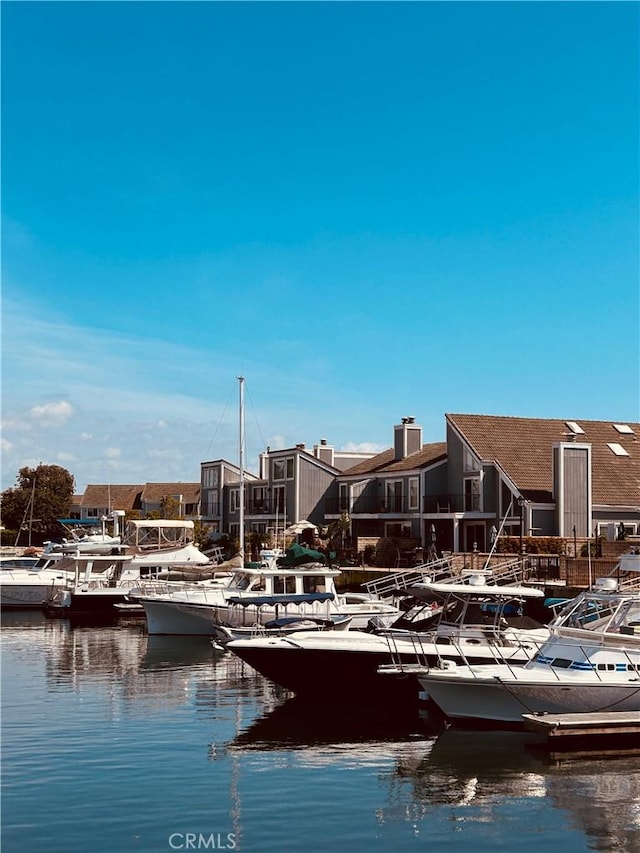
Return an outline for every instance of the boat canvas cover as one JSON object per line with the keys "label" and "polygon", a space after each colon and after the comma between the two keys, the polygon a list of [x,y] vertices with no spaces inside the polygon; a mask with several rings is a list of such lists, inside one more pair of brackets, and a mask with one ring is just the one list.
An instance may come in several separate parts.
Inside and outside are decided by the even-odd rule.
{"label": "boat canvas cover", "polygon": [[327,560],[327,555],[314,549],[307,548],[297,543],[295,543],[287,548],[284,556],[277,559],[277,565],[287,567],[295,566],[307,563],[319,563],[326,564]]}

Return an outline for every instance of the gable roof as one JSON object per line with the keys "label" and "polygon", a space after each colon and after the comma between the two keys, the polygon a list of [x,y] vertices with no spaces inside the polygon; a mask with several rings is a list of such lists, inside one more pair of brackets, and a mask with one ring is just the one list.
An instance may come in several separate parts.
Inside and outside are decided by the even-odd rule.
{"label": "gable roof", "polygon": [[79,505],[84,508],[107,508],[111,510],[122,510],[126,511],[141,510],[143,502],[150,504],[159,504],[164,497],[179,494],[183,495],[183,504],[193,504],[198,502],[200,498],[200,483],[148,483],[131,485],[105,485],[93,484],[87,485],[84,493],[79,500]]}
{"label": "gable roof", "polygon": [[[568,424],[575,421],[584,432],[575,434],[575,442],[591,444],[592,452],[592,500],[595,505],[622,506],[640,506],[640,424],[626,422],[632,433],[621,433],[614,426],[622,422],[527,418],[481,415],[447,414],[446,419],[459,433],[481,460],[498,463],[518,488],[530,499],[551,501],[553,485],[552,450],[554,444],[568,441],[573,434]],[[617,456],[609,447],[610,442],[620,444],[629,455]]]}
{"label": "gable roof", "polygon": [[96,485],[88,484],[79,504],[84,508],[104,508],[122,510],[137,510],[141,508],[141,496],[144,485]]}
{"label": "gable roof", "polygon": [[422,445],[421,450],[402,459],[396,461],[394,449],[390,448],[342,472],[341,476],[367,475],[411,471],[445,459],[447,455],[447,447],[446,442],[439,442]]}
{"label": "gable roof", "polygon": [[193,504],[198,502],[200,498],[200,483],[181,483],[146,483],[143,488],[141,499],[143,503],[159,504],[166,496],[181,495],[183,504]]}

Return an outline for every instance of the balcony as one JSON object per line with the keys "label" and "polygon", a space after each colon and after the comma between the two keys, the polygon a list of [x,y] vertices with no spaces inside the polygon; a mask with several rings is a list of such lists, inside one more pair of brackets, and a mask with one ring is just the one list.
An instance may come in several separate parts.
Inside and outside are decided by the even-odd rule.
{"label": "balcony", "polygon": [[[362,496],[355,499],[350,507],[345,499],[333,498],[326,499],[324,512],[328,515],[338,515],[343,512],[348,512],[353,516],[366,514],[371,515],[389,514],[408,515],[419,512],[419,507],[409,507],[409,501],[407,496],[380,497],[370,496]],[[473,512],[480,512],[480,496],[449,493],[445,494],[424,496],[422,500],[422,513],[437,514]]]}
{"label": "balcony", "polygon": [[431,496],[431,495],[423,497],[423,512],[431,514],[438,513],[480,512],[480,495],[456,494],[450,493]]}
{"label": "balcony", "polygon": [[396,514],[405,515],[419,512],[419,507],[409,507],[409,502],[406,496],[381,497],[367,496],[362,496],[354,499],[350,507],[348,501],[336,498],[328,498],[325,503],[325,514],[330,515],[338,515],[346,511],[352,516],[361,515]]}
{"label": "balcony", "polygon": [[283,511],[283,507],[278,505],[277,501],[266,499],[261,500],[251,501],[245,501],[245,514],[253,516],[256,515],[275,515],[276,510],[280,516]]}

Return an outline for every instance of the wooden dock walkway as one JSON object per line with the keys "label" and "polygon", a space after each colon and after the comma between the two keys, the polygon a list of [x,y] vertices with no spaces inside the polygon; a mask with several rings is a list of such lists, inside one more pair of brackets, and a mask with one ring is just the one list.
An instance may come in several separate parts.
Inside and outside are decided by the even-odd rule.
{"label": "wooden dock walkway", "polygon": [[637,738],[640,747],[640,711],[630,712],[573,713],[561,714],[523,714],[525,728],[531,731],[546,734],[549,740],[596,737],[599,739],[624,736],[630,738]]}

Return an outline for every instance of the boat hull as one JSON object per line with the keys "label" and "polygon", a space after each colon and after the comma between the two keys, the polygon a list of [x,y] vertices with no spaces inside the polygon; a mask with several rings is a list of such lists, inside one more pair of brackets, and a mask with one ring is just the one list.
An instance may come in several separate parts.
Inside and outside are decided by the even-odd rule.
{"label": "boat hull", "polygon": [[302,697],[327,700],[329,685],[336,685],[336,689],[330,689],[331,702],[338,699],[370,703],[382,697],[386,699],[397,698],[418,700],[419,686],[416,677],[392,678],[378,674],[378,667],[391,662],[391,657],[386,647],[376,651],[354,651],[337,653],[320,649],[303,649],[296,645],[296,638],[294,634],[289,640],[289,648],[282,643],[277,649],[261,647],[249,642],[234,641],[227,646],[244,661],[274,683]]}
{"label": "boat hull", "polygon": [[[216,626],[247,627],[260,625],[284,615],[295,615],[329,619],[343,617],[351,617],[351,628],[364,628],[374,616],[379,616],[380,612],[373,609],[366,611],[359,607],[345,607],[338,610],[329,609],[322,605],[298,611],[294,608],[289,610],[265,605],[260,608],[221,604],[201,603],[175,598],[170,601],[158,599],[138,597],[145,610],[149,635],[173,635],[210,636],[214,635]],[[385,614],[390,620],[394,614]]]}
{"label": "boat hull", "polygon": [[198,618],[191,612],[186,612],[172,604],[166,603],[161,600],[145,599],[135,599],[143,605],[147,624],[148,635],[203,636],[211,637],[213,633],[211,622],[206,618]]}
{"label": "boat hull", "polygon": [[13,571],[7,570],[4,577],[0,578],[0,606],[4,609],[41,609],[44,605],[57,591],[66,586],[69,580],[69,575],[47,571],[30,572],[21,570]]}
{"label": "boat hull", "polygon": [[0,590],[0,607],[3,609],[41,609],[57,588],[50,583],[44,583],[42,584],[35,584],[10,586],[3,584]]}
{"label": "boat hull", "polygon": [[128,590],[124,589],[120,590],[107,588],[88,591],[63,589],[44,605],[45,614],[52,617],[81,616],[101,617],[114,619],[119,615],[115,605],[128,603],[127,594]]}
{"label": "boat hull", "polygon": [[640,681],[631,679],[618,683],[607,681],[585,683],[584,680],[570,679],[526,678],[522,669],[520,677],[505,676],[481,677],[444,673],[428,673],[418,676],[421,687],[445,716],[454,721],[523,725],[523,714],[593,713],[611,711],[640,711]]}

